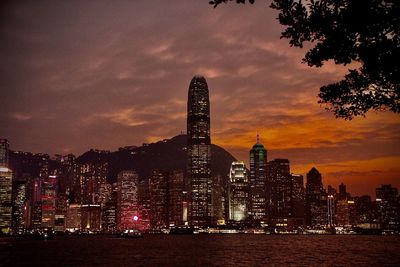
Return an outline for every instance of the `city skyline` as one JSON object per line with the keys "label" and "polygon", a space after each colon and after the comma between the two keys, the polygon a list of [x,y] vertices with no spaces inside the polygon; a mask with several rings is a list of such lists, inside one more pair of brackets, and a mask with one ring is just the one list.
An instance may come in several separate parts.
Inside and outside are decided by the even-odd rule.
{"label": "city skyline", "polygon": [[[53,231],[59,233],[111,233],[122,232],[121,237],[143,237],[141,231],[148,233],[191,234],[203,232],[212,233],[295,233],[344,234],[397,232],[399,224],[399,202],[398,189],[390,184],[384,184],[376,190],[376,198],[367,195],[357,196],[347,191],[346,185],[342,182],[337,190],[329,184],[325,190],[321,173],[314,167],[307,173],[305,184],[303,175],[291,173],[289,159],[275,159],[268,161],[268,152],[260,141],[258,133],[256,141],[249,153],[249,176],[244,162],[238,162],[227,152],[220,148],[221,154],[211,152],[209,90],[205,77],[196,75],[191,80],[188,91],[187,110],[187,135],[175,137],[185,141],[171,146],[171,140],[164,140],[155,144],[146,144],[141,148],[154,147],[147,153],[138,147],[123,147],[115,154],[108,151],[91,151],[81,157],[57,155],[53,160],[49,155],[10,151],[7,139],[0,139],[0,226],[2,234],[24,234],[30,231]],[[140,171],[140,165],[150,164],[150,176]],[[185,159],[173,167],[166,162],[177,161],[179,157]],[[216,168],[215,163],[226,168],[222,173]],[[154,149],[158,144],[168,149]],[[213,163],[212,157],[218,158]]]}
{"label": "city skyline", "polygon": [[[271,159],[288,158],[291,163],[291,172],[304,174],[314,166],[322,173],[325,185],[337,186],[343,181],[351,193],[374,195],[374,190],[381,184],[392,184],[399,188],[400,157],[399,116],[389,113],[368,113],[366,118],[357,118],[351,121],[337,119],[317,104],[318,87],[342,76],[346,69],[330,64],[320,69],[314,69],[300,64],[304,50],[290,48],[286,41],[279,39],[281,27],[275,18],[277,14],[261,2],[251,6],[213,9],[206,4],[180,2],[175,5],[168,5],[160,1],[151,5],[144,2],[128,3],[110,8],[106,2],[70,4],[11,4],[6,6],[2,29],[2,50],[1,76],[4,83],[1,90],[2,108],[0,118],[0,137],[9,139],[12,150],[17,150],[55,154],[73,153],[78,155],[92,148],[113,150],[126,145],[138,145],[173,137],[185,129],[187,81],[196,73],[205,75],[210,87],[212,142],[223,147],[248,166],[248,154],[258,131]],[[154,35],[141,38],[146,31],[152,31]]]}

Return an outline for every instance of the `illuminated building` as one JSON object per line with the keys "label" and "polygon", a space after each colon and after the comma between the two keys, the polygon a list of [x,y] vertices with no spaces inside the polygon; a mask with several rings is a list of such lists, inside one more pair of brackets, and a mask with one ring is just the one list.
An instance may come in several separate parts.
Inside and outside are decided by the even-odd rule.
{"label": "illuminated building", "polygon": [[185,197],[183,192],[184,186],[184,175],[182,171],[178,170],[171,171],[163,170],[154,170],[150,180],[149,190],[150,202],[150,210],[151,226],[154,228],[166,228],[172,226],[178,226],[183,224],[184,203]]}
{"label": "illuminated building", "polygon": [[158,170],[154,170],[150,180],[149,190],[150,194],[150,220],[152,228],[162,228],[169,227],[169,198],[168,194],[169,188],[168,183],[169,175],[168,171]]}
{"label": "illuminated building", "polygon": [[4,232],[8,232],[10,229],[12,221],[12,184],[13,174],[11,170],[6,167],[0,167],[0,231]]}
{"label": "illuminated building", "polygon": [[78,167],[75,156],[71,154],[65,156],[61,156],[59,160],[61,166],[58,170],[58,195],[67,195],[71,203],[76,203],[81,201],[80,183],[79,179],[80,177],[78,174]]}
{"label": "illuminated building", "polygon": [[141,179],[139,183],[139,204],[140,220],[138,220],[143,230],[151,228],[150,227],[150,193],[149,189],[150,183],[150,179],[146,178],[148,179]]}
{"label": "illuminated building", "polygon": [[111,198],[112,192],[112,185],[106,182],[104,182],[100,185],[99,192],[99,202],[102,207],[106,205],[107,201],[108,203],[110,198]]}
{"label": "illuminated building", "polygon": [[229,195],[228,200],[229,198],[229,220],[239,221],[247,219],[248,213],[248,181],[246,169],[244,162],[232,162],[230,170],[228,187],[229,189],[228,193]]}
{"label": "illuminated building", "polygon": [[76,231],[81,229],[81,205],[79,204],[70,204],[67,209],[66,218],[66,230],[71,231]]}
{"label": "illuminated building", "polygon": [[136,222],[132,219],[135,215],[137,216],[139,212],[138,193],[139,180],[138,174],[134,171],[121,171],[118,175],[118,183],[117,206],[117,224],[119,230],[131,229],[136,227]]}
{"label": "illuminated building", "polygon": [[36,229],[41,228],[42,214],[42,198],[41,193],[42,195],[41,184],[42,184],[40,178],[35,178],[34,180],[33,178],[33,183],[31,204],[32,208],[31,213],[31,225],[30,223],[31,228]]}
{"label": "illuminated building", "polygon": [[292,206],[291,185],[290,164],[288,159],[275,159],[268,162],[267,167],[267,215],[274,219],[275,218],[288,218],[292,216]]}
{"label": "illuminated building", "polygon": [[100,187],[100,199],[102,214],[102,231],[109,232],[114,232],[117,228],[117,204],[118,186],[113,187],[111,184],[105,183]]}
{"label": "illuminated building", "polygon": [[190,83],[188,95],[187,110],[187,145],[188,161],[187,174],[190,185],[190,210],[189,214],[191,224],[195,226],[205,226],[211,223],[211,155],[210,122],[210,108],[208,86],[204,77],[200,76],[195,76]]}
{"label": "illuminated building", "polygon": [[220,223],[225,221],[225,219],[229,218],[229,207],[228,194],[229,188],[225,177],[224,177],[219,174],[212,174],[212,211],[212,215],[213,223]]}
{"label": "illuminated building", "polygon": [[56,197],[56,193],[57,177],[54,175],[49,175],[48,177],[42,180],[42,205],[41,209],[42,211],[42,215],[41,224],[42,228],[54,228],[55,224]]}
{"label": "illuminated building", "polygon": [[183,224],[183,203],[184,199],[183,195],[184,183],[184,172],[177,170],[173,171],[170,171],[168,177],[169,175],[168,184],[168,194],[169,208],[168,212],[169,220],[169,226],[173,225],[175,226]]}
{"label": "illuminated building", "polygon": [[99,204],[85,204],[81,205],[81,226],[80,224],[81,229],[86,231],[97,232],[101,230],[101,208]]}
{"label": "illuminated building", "polygon": [[99,204],[99,194],[100,186],[106,181],[108,169],[108,164],[105,162],[99,162],[95,163],[85,163],[79,165],[79,173],[81,196],[81,204]]}
{"label": "illuminated building", "polygon": [[43,180],[48,178],[49,174],[49,159],[51,158],[48,156],[50,155],[38,153],[40,154],[35,154],[35,157],[38,163],[39,171],[39,177]]}
{"label": "illuminated building", "polygon": [[26,202],[26,194],[25,196],[26,188],[26,183],[23,181],[18,181],[14,183],[15,187],[14,199],[13,204],[13,221],[12,226],[14,230],[17,229],[21,229],[25,228]]}
{"label": "illuminated building", "polygon": [[322,180],[322,175],[317,169],[313,167],[307,174],[306,191],[306,207],[305,211],[306,217],[306,226],[315,226],[319,227],[327,225],[327,198],[326,193],[323,187]]}
{"label": "illuminated building", "polygon": [[34,229],[40,229],[42,226],[42,206],[41,202],[36,202],[33,204],[32,211],[32,220],[31,227]]}
{"label": "illuminated building", "polygon": [[327,208],[328,212],[327,216],[328,220],[328,226],[332,226],[335,225],[335,202],[334,195],[328,195],[327,198]]}
{"label": "illuminated building", "polygon": [[400,206],[398,193],[398,189],[389,184],[387,185],[381,185],[381,187],[376,189],[376,200],[378,211],[378,220],[382,225],[386,229],[394,230],[396,229],[400,229]]}
{"label": "illuminated building", "polygon": [[0,139],[0,167],[8,168],[9,167],[8,162],[9,164],[9,143],[7,139]]}
{"label": "illuminated building", "polygon": [[250,203],[250,215],[253,220],[260,220],[265,219],[266,215],[266,210],[267,206],[266,199],[266,187],[267,179],[266,175],[267,155],[267,151],[264,147],[259,141],[259,137],[257,133],[257,139],[255,144],[250,151],[250,168],[249,183],[250,189],[249,193]]}
{"label": "illuminated building", "polygon": [[338,226],[352,226],[356,224],[356,218],[355,214],[356,210],[355,201],[351,199],[346,198],[344,199],[338,199],[336,203],[336,205],[335,224]]}
{"label": "illuminated building", "polygon": [[102,208],[102,231],[109,232],[114,232],[117,228],[117,205],[116,194],[112,194],[115,195],[111,197]]}
{"label": "illuminated building", "polygon": [[66,196],[64,195],[58,195],[56,201],[56,207],[54,229],[55,231],[64,232],[66,227],[66,215],[68,207],[68,200]]}

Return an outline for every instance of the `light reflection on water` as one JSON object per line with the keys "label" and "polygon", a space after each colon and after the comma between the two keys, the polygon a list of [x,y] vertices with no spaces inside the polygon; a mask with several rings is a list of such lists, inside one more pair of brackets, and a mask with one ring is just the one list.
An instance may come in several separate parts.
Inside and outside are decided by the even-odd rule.
{"label": "light reflection on water", "polygon": [[400,236],[294,236],[254,235],[204,235],[184,236],[148,235],[140,239],[122,239],[111,236],[57,236],[52,240],[44,241],[34,240],[30,238],[0,238],[0,266],[18,265],[31,266],[100,266],[245,266],[400,266]]}

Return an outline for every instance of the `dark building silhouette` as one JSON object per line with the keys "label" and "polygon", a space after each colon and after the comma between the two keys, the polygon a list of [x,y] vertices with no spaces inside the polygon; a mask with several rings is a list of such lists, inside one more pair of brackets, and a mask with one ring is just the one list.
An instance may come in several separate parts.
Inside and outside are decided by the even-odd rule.
{"label": "dark building silhouette", "polygon": [[291,217],[292,212],[291,189],[291,185],[290,164],[288,159],[275,159],[268,162],[267,169],[267,203],[268,209],[267,215],[273,218],[286,218]]}
{"label": "dark building silhouette", "polygon": [[301,175],[290,174],[290,163],[288,159],[275,159],[268,162],[267,167],[267,215],[269,219],[269,225],[278,228],[295,228],[304,225],[304,195],[303,176]]}
{"label": "dark building silhouette", "polygon": [[295,226],[300,226],[304,225],[305,200],[305,196],[304,181],[303,175],[295,174],[291,174],[291,191],[292,211],[292,215]]}
{"label": "dark building silhouette", "polygon": [[373,207],[373,203],[370,196],[366,195],[362,195],[364,196],[357,197],[355,203],[356,203],[357,223],[368,223],[373,222],[374,218]]}
{"label": "dark building silhouette", "polygon": [[209,95],[207,83],[204,77],[200,76],[195,76],[190,83],[188,95],[187,110],[187,164],[187,175],[190,186],[190,210],[189,214],[191,224],[197,226],[204,226],[211,223],[211,162],[210,117],[210,112]]}
{"label": "dark building silhouette", "polygon": [[259,141],[259,137],[257,134],[257,139],[255,144],[250,151],[250,173],[249,178],[250,192],[249,196],[250,200],[250,215],[253,220],[260,220],[265,219],[266,213],[266,187],[267,179],[266,175],[267,155],[267,151],[264,147]]}
{"label": "dark building silhouette", "polygon": [[346,190],[346,185],[343,183],[342,182],[339,186],[338,200],[339,199],[344,199],[348,198],[348,194]]}
{"label": "dark building silhouette", "polygon": [[306,191],[306,208],[305,212],[306,216],[306,226],[323,226],[327,224],[327,196],[322,183],[322,175],[317,169],[313,167],[307,174]]}

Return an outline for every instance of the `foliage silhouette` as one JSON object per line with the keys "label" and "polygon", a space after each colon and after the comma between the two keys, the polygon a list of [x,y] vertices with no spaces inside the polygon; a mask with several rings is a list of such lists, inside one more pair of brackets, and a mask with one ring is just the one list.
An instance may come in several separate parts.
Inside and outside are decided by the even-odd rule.
{"label": "foliage silhouette", "polygon": [[[303,62],[315,67],[322,67],[323,63],[332,60],[337,64],[346,65],[352,63],[359,66],[349,70],[342,81],[322,86],[319,93],[319,104],[325,104],[327,109],[333,111],[336,117],[351,119],[359,115],[364,116],[370,110],[387,110],[400,114],[400,1],[392,0],[302,0],[273,0],[270,7],[279,11],[278,21],[287,28],[282,33],[281,38],[288,38],[291,46],[302,47],[307,42],[315,44],[305,55]],[[216,7],[220,4],[234,0],[216,0],[208,2]],[[246,4],[246,0],[236,0],[236,3]],[[255,1],[247,1],[253,5]]]}

